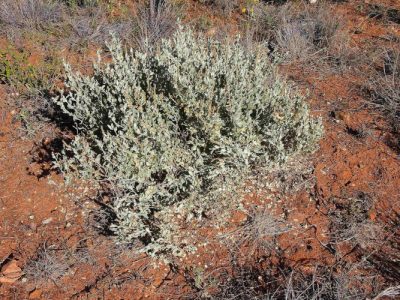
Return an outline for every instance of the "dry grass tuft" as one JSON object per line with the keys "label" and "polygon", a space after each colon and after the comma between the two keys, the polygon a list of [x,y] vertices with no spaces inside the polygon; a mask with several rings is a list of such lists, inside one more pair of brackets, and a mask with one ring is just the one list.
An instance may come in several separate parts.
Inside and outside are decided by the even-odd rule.
{"label": "dry grass tuft", "polygon": [[63,7],[59,2],[51,0],[2,0],[0,4],[0,24],[2,23],[7,27],[23,29],[45,29],[50,24],[56,23],[62,21]]}
{"label": "dry grass tuft", "polygon": [[161,39],[170,37],[177,28],[177,21],[179,14],[179,7],[171,1],[162,1],[150,0],[149,4],[143,1],[139,3],[137,13],[135,18],[136,34],[136,42],[139,48],[143,51],[148,51],[148,45],[157,45],[161,40]]}
{"label": "dry grass tuft", "polygon": [[[394,47],[391,49],[384,49],[378,57],[378,65],[376,69],[374,69],[366,84],[366,88],[370,96],[370,106],[374,109],[381,111],[385,115],[392,126],[396,135],[400,134],[400,49]],[[399,142],[398,146],[400,146],[400,138]]]}
{"label": "dry grass tuft", "polygon": [[250,34],[256,42],[266,43],[271,52],[285,62],[289,63],[293,62],[302,63],[306,63],[311,66],[331,71],[348,67],[355,63],[357,58],[356,51],[351,45],[350,36],[345,27],[340,16],[336,14],[330,5],[326,3],[319,3],[315,5],[311,5],[295,3],[287,3],[280,6],[266,5],[261,4],[256,7],[253,14],[246,24],[246,32]]}
{"label": "dry grass tuft", "polygon": [[77,247],[76,249],[72,249],[63,244],[61,245],[48,245],[45,243],[38,248],[34,257],[24,266],[23,270],[28,281],[35,283],[36,286],[44,286],[48,284],[52,284],[59,286],[61,279],[65,276],[69,275],[71,268],[75,265],[83,263],[85,264],[89,263],[93,263],[93,260],[89,253],[85,247]]}

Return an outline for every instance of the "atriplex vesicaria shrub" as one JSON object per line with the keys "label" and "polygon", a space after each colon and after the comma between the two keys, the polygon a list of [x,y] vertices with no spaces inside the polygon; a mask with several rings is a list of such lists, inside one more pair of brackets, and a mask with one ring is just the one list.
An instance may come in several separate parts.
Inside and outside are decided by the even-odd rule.
{"label": "atriplex vesicaria shrub", "polygon": [[167,252],[179,255],[191,248],[190,240],[181,236],[179,228],[202,218],[211,218],[240,205],[241,197],[236,193],[253,174],[284,163],[293,156],[313,149],[322,132],[320,121],[311,118],[303,97],[275,74],[275,69],[262,52],[254,53],[245,52],[239,42],[223,43],[196,36],[189,30],[180,28],[171,40],[163,40],[159,48],[145,53],[123,50],[120,42],[115,39],[108,45],[113,61],[107,64],[100,61],[94,66],[94,76],[89,76],[73,73],[70,66],[66,65],[68,91],[54,101],[75,120],[78,132],[71,144],[67,145],[64,154],[58,158],[58,165],[66,174],[108,186],[113,193],[112,206],[117,219],[111,227],[121,242],[130,243],[141,240],[147,253],[155,255]]}

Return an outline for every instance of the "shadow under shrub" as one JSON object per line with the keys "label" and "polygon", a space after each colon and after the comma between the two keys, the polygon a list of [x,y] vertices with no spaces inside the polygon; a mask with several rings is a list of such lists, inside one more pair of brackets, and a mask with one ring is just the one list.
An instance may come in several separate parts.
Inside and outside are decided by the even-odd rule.
{"label": "shadow under shrub", "polygon": [[144,246],[141,250],[151,255],[169,254],[180,255],[195,249],[190,236],[184,236],[183,228],[205,219],[211,220],[222,217],[240,206],[240,190],[253,175],[270,170],[273,166],[282,165],[290,158],[298,154],[313,150],[322,132],[321,121],[311,118],[303,96],[275,74],[275,68],[261,52],[250,53],[243,49],[239,42],[222,43],[194,35],[191,30],[181,29],[169,40],[163,40],[158,50],[146,52],[124,51],[119,41],[115,39],[108,45],[113,62],[105,64],[100,61],[94,66],[94,75],[89,77],[73,72],[70,66],[66,65],[66,84],[68,91],[54,101],[75,120],[78,133],[72,142],[65,146],[65,152],[73,156],[58,155],[56,165],[66,174],[67,179],[80,178],[102,186],[106,185],[112,192],[111,206],[117,217],[111,229],[116,233],[120,242],[131,244],[141,240]]}

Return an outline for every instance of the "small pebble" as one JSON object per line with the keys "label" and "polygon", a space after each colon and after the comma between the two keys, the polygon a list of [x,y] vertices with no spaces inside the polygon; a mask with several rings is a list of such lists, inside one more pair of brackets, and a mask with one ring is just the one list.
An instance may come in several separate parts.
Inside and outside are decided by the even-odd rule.
{"label": "small pebble", "polygon": [[50,218],[48,218],[42,221],[42,224],[45,225],[51,223],[53,219],[51,216]]}

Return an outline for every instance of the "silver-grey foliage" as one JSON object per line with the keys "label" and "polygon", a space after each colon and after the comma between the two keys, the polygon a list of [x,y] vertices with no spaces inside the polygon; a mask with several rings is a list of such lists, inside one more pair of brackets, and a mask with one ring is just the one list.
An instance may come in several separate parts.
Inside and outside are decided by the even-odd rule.
{"label": "silver-grey foliage", "polygon": [[112,207],[117,218],[112,228],[121,242],[130,243],[139,240],[144,244],[143,251],[155,255],[167,252],[180,255],[191,248],[190,240],[180,237],[179,228],[204,217],[211,218],[239,205],[241,197],[236,193],[254,173],[284,163],[293,156],[313,149],[322,132],[320,121],[312,118],[303,97],[286,82],[276,76],[274,67],[262,53],[249,53],[243,49],[239,42],[223,43],[196,36],[189,30],[180,28],[171,40],[163,40],[158,50],[142,52],[124,51],[119,41],[114,39],[109,45],[113,62],[105,64],[100,61],[94,66],[94,76],[86,76],[73,73],[70,66],[66,65],[68,91],[54,101],[75,120],[78,132],[71,144],[67,145],[63,156],[58,157],[58,165],[64,172],[92,182],[104,183],[113,191]]}

